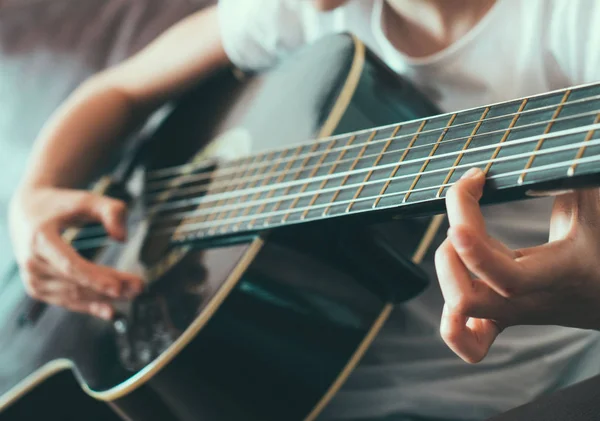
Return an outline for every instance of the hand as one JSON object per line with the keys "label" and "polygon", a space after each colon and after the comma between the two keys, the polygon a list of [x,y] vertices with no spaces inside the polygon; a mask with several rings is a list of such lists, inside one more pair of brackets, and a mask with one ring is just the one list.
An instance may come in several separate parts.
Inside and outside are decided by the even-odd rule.
{"label": "hand", "polygon": [[599,189],[581,190],[559,196],[555,199],[551,220],[549,242],[536,247],[512,250],[488,235],[479,205],[485,178],[482,170],[472,169],[448,191],[446,201],[450,226],[447,238],[438,248],[435,258],[436,269],[445,302],[441,322],[441,336],[450,348],[465,361],[475,363],[483,359],[497,336],[507,327],[520,324],[543,324],[595,329],[600,328],[600,195]]}
{"label": "hand", "polygon": [[82,222],[101,222],[110,236],[119,241],[124,240],[126,234],[123,221],[126,208],[124,202],[82,191],[48,188],[41,188],[19,193],[11,202],[10,223],[12,241],[26,291],[32,298],[79,312],[88,313],[104,319],[109,319],[114,315],[110,301],[117,298],[131,298],[141,291],[143,281],[135,276],[117,271],[111,268],[98,266],[81,257],[74,249],[63,240],[61,233],[64,229]]}

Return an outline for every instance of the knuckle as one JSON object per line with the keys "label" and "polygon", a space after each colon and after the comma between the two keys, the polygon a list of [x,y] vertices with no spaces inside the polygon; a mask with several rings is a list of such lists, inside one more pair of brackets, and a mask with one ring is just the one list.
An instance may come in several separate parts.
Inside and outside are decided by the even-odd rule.
{"label": "knuckle", "polygon": [[459,342],[460,338],[460,333],[452,327],[449,323],[442,323],[440,326],[440,335],[444,341],[448,344],[455,344]]}
{"label": "knuckle", "polygon": [[80,289],[81,288],[73,287],[67,291],[67,299],[72,302],[77,302],[81,301],[83,295]]}
{"label": "knuckle", "polygon": [[89,192],[79,192],[75,198],[72,201],[74,208],[78,209],[87,208],[90,203],[92,196]]}
{"label": "knuckle", "polygon": [[75,278],[80,279],[82,276],[83,269],[79,263],[67,257],[60,258],[60,262],[57,262],[57,265],[60,271],[67,277],[72,279]]}
{"label": "knuckle", "polygon": [[29,256],[23,261],[22,266],[23,271],[27,274],[31,276],[36,270],[37,268],[37,264],[35,259],[33,256]]}
{"label": "knuckle", "polygon": [[446,303],[451,311],[458,314],[465,315],[469,315],[473,313],[477,304],[471,295],[462,291],[460,293],[454,294],[446,299]]}
{"label": "knuckle", "polygon": [[488,262],[486,258],[479,251],[479,250],[471,246],[463,250],[464,258],[467,259],[473,271],[484,271],[488,266]]}
{"label": "knuckle", "polygon": [[126,209],[126,204],[121,201],[113,199],[109,199],[111,200],[107,203],[106,210],[106,215],[110,218],[115,220],[119,220],[125,213]]}
{"label": "knuckle", "polygon": [[436,267],[438,267],[443,264],[444,264],[447,258],[448,254],[448,242],[446,239],[436,250],[434,256],[434,260]]}

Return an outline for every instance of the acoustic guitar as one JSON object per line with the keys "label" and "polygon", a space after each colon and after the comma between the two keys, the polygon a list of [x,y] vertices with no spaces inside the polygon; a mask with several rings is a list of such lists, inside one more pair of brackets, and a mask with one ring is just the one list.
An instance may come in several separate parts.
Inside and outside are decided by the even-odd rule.
{"label": "acoustic guitar", "polygon": [[[94,187],[95,192],[125,199],[129,205],[127,243],[111,242],[98,224],[66,230],[64,238],[93,262],[140,274],[146,281],[145,292],[133,301],[114,302],[118,317],[109,322],[31,301],[16,275],[0,293],[0,416],[11,413],[45,385],[66,374],[94,401],[105,401],[124,420],[316,420],[367,351],[394,307],[420,294],[429,282],[418,264],[429,251],[443,218],[444,198],[450,186],[470,167],[481,167],[488,177],[482,203],[496,203],[597,184],[600,143],[600,85],[582,86],[443,115],[415,88],[392,72],[354,36],[344,34],[327,37],[289,57],[269,73],[245,76],[230,68],[209,78],[154,115],[139,136],[135,153],[114,165]],[[394,228],[396,244],[385,233]]]}

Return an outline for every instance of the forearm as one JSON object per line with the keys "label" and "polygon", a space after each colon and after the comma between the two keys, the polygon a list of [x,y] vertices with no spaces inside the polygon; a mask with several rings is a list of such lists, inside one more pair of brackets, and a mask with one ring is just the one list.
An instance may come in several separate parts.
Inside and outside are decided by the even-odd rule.
{"label": "forearm", "polygon": [[33,149],[26,172],[21,184],[21,189],[40,187],[80,187],[89,182],[106,163],[112,152],[120,146],[122,140],[144,113],[137,110],[128,96],[117,89],[105,86],[98,79],[91,79],[79,88],[55,113],[40,132]]}
{"label": "forearm", "polygon": [[93,77],[79,87],[62,105],[47,122],[36,140],[20,190],[38,187],[81,187],[86,185],[106,164],[130,131],[139,125],[157,107],[228,61],[222,46],[215,8],[209,8],[183,20],[167,31],[139,53],[123,63]]}

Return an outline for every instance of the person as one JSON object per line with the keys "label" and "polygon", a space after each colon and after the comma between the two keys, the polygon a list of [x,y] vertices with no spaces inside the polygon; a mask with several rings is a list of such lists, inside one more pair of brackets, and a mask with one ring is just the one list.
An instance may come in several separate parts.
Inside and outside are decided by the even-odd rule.
{"label": "person", "polygon": [[[582,0],[220,0],[217,7],[208,8],[181,21],[132,58],[95,76],[81,85],[49,120],[37,140],[24,177],[11,203],[10,216],[13,243],[27,292],[37,299],[107,319],[112,316],[111,297],[134,297],[141,289],[141,280],[132,275],[92,264],[78,256],[59,236],[60,229],[79,219],[101,221],[111,236],[121,241],[126,235],[122,222],[126,206],[117,200],[94,195],[81,189],[117,149],[122,138],[163,102],[230,62],[244,70],[266,70],[301,46],[329,33],[348,31],[354,33],[392,69],[412,81],[444,111],[464,109],[597,80],[600,72],[600,3]],[[482,171],[469,171],[447,194],[448,234],[434,255],[437,279],[425,293],[395,311],[364,359],[322,416],[327,419],[409,420],[473,420],[487,417],[599,372],[600,280],[600,203],[597,189],[580,190],[556,197],[480,208],[478,203],[484,181]]]}

